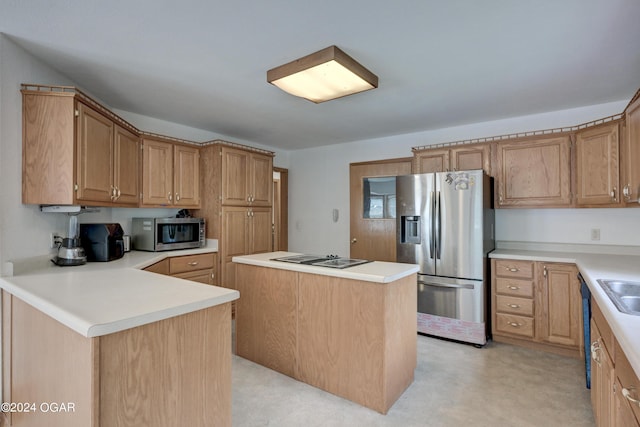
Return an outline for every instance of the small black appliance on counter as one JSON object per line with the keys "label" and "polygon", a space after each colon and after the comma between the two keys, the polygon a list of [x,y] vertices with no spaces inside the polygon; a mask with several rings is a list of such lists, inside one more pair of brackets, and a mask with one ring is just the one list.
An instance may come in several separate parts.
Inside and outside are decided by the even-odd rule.
{"label": "small black appliance on counter", "polygon": [[124,253],[124,233],[122,227],[117,223],[96,223],[94,224],[80,224],[80,234],[81,244],[85,251],[87,257],[87,261],[96,261],[103,262],[115,260],[123,257]]}

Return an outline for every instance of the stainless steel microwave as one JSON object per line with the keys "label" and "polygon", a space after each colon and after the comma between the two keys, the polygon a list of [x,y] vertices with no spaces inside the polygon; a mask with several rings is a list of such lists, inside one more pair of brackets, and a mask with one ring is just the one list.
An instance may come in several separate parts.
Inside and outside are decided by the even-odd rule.
{"label": "stainless steel microwave", "polygon": [[204,218],[132,218],[132,245],[134,250],[151,251],[163,251],[181,249],[204,247],[206,243],[206,231]]}

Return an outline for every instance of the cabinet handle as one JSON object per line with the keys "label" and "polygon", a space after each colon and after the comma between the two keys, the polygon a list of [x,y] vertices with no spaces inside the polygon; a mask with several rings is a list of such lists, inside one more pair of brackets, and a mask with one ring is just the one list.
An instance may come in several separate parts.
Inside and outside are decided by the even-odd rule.
{"label": "cabinet handle", "polygon": [[514,267],[505,267],[505,269],[511,272],[515,272],[513,273],[520,271],[518,268]]}
{"label": "cabinet handle", "polygon": [[499,196],[499,203],[502,204],[503,202],[503,196],[501,193]]}
{"label": "cabinet handle", "polygon": [[519,309],[520,307],[520,305],[516,304],[507,304],[507,306],[509,306],[511,308],[515,309]]}
{"label": "cabinet handle", "polygon": [[113,202],[116,196],[116,191],[114,186],[110,186],[110,200]]}
{"label": "cabinet handle", "polygon": [[591,345],[591,356],[594,361],[600,366],[601,362],[597,352],[601,349],[599,340],[595,340]]}
{"label": "cabinet handle", "polygon": [[120,198],[121,196],[121,191],[117,186],[116,188],[116,200]]}
{"label": "cabinet handle", "polygon": [[511,290],[519,290],[519,287],[518,286],[510,285],[507,287]]}
{"label": "cabinet handle", "polygon": [[186,263],[190,266],[197,266],[198,264],[198,262],[197,261],[194,261]]}
{"label": "cabinet handle", "polygon": [[612,201],[617,201],[617,188],[615,187],[614,186],[610,194],[611,196]]}
{"label": "cabinet handle", "polygon": [[170,203],[172,200],[172,194],[170,191],[168,194],[168,199]]}
{"label": "cabinet handle", "polygon": [[626,184],[623,188],[623,195],[625,199],[626,200],[628,201],[629,200],[631,196],[630,191],[630,184]]}
{"label": "cabinet handle", "polygon": [[622,395],[630,402],[634,404],[639,407],[640,407],[640,400],[631,397],[631,392],[635,390],[635,389],[636,388],[632,387],[627,388],[623,387],[622,390]]}
{"label": "cabinet handle", "polygon": [[213,271],[211,274],[211,278],[212,280],[215,279],[215,274]]}
{"label": "cabinet handle", "polygon": [[176,196],[176,201],[180,201],[180,197],[178,193],[176,193],[175,198]]}
{"label": "cabinet handle", "polygon": [[509,325],[513,327],[518,328],[521,326],[522,326],[522,324],[515,322],[508,322]]}

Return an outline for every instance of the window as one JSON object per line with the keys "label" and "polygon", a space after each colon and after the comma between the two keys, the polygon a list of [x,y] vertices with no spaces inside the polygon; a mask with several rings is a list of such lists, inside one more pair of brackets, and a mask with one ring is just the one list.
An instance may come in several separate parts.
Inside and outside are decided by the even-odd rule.
{"label": "window", "polygon": [[397,178],[393,177],[372,177],[363,179],[363,217],[373,219],[391,219],[395,218],[396,206],[395,183]]}

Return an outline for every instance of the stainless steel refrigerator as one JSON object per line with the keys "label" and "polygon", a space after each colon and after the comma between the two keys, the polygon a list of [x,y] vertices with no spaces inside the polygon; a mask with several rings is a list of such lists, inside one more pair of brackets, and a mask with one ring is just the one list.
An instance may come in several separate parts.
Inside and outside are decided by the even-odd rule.
{"label": "stainless steel refrigerator", "polygon": [[484,346],[489,332],[487,299],[489,286],[487,256],[494,248],[494,213],[492,199],[492,180],[481,170],[474,170],[397,176],[396,183],[397,261],[418,264],[420,268],[418,276],[418,332]]}

